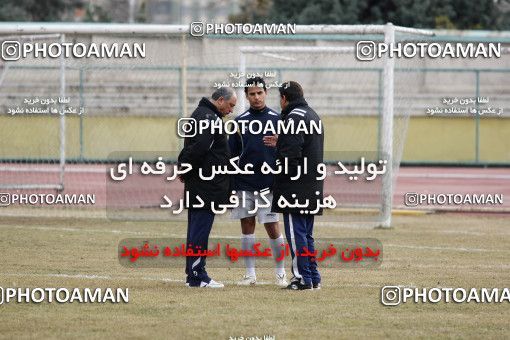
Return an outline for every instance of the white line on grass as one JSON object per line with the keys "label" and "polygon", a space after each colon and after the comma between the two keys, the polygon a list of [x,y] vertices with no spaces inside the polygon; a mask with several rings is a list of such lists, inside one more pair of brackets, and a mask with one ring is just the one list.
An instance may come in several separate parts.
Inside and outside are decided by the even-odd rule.
{"label": "white line on grass", "polygon": [[[384,263],[383,261],[382,265],[383,269],[401,269],[405,270],[414,269],[437,269],[444,270],[445,267],[444,264],[433,264],[429,265],[415,264],[410,264],[410,267],[406,267],[401,263],[389,264],[388,262]],[[452,268],[455,270],[463,270],[477,272],[484,270],[510,270],[510,265],[504,264],[499,265],[456,265]]]}
{"label": "white line on grass", "polygon": [[466,231],[452,230],[441,230],[436,232],[447,234],[469,235],[476,236],[482,236],[486,235],[491,236],[510,236],[510,233],[502,233],[490,232],[486,233],[482,232],[465,230]]}
{"label": "white line on grass", "polygon": [[100,280],[139,280],[152,281],[175,282],[186,282],[183,280],[179,280],[166,278],[144,277],[129,277],[101,275],[72,274],[53,273],[47,274],[23,273],[1,273],[0,276],[25,277],[38,277],[61,278],[77,279]]}
{"label": "white line on grass", "polygon": [[[4,225],[0,225],[0,228],[9,229],[7,228],[22,229],[38,230],[45,231],[52,231],[75,232],[99,233],[125,234],[146,235],[151,233],[128,231],[119,230],[111,229],[84,229],[80,228],[58,227],[54,227],[32,226],[20,226]],[[178,236],[181,237],[183,236]]]}
{"label": "white line on grass", "polygon": [[[181,279],[176,279],[156,277],[131,277],[119,276],[97,275],[75,274],[50,273],[48,274],[22,273],[1,273],[0,276],[25,277],[36,277],[63,278],[74,279],[97,280],[128,280],[145,281],[168,282],[183,283],[186,281]],[[265,285],[271,284],[270,282],[260,281],[256,284]],[[227,281],[227,283],[235,284],[235,281]]]}
{"label": "white line on grass", "polygon": [[503,252],[505,253],[510,252],[510,250],[490,249],[474,248],[470,248],[458,247],[460,248],[453,247],[449,247],[427,246],[423,246],[407,245],[401,244],[403,245],[391,244],[383,244],[384,247],[405,248],[410,249],[414,249],[437,250],[455,251],[472,252]]}
{"label": "white line on grass", "polygon": [[[47,274],[23,273],[0,273],[0,276],[23,277],[32,277],[39,278],[43,277],[52,278],[65,278],[72,279],[95,280],[127,280],[144,281],[161,282],[180,283],[184,283],[186,280],[155,277],[127,277],[119,276],[97,275],[73,274],[64,274],[60,273],[56,274],[51,273]],[[359,288],[381,288],[382,285],[361,284],[351,285],[343,285],[321,285],[325,287]],[[258,281],[255,285],[274,285],[274,282]],[[238,287],[235,281],[222,281],[227,284]]]}

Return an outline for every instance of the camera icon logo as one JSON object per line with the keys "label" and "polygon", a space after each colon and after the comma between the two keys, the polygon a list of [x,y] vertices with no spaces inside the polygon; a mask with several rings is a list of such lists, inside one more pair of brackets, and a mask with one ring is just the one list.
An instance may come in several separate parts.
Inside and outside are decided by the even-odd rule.
{"label": "camera icon logo", "polygon": [[197,133],[197,123],[195,119],[193,118],[180,118],[178,121],[177,132],[179,137],[183,138],[190,137],[194,137]]}
{"label": "camera icon logo", "polygon": [[1,47],[1,56],[4,61],[15,61],[20,59],[21,57],[21,46],[20,42],[16,41],[3,41]]}
{"label": "camera icon logo", "polygon": [[381,290],[381,303],[386,306],[396,306],[400,304],[401,302],[401,292],[400,287],[396,286],[384,286]]}
{"label": "camera icon logo", "polygon": [[192,36],[199,37],[204,35],[205,31],[204,23],[200,22],[192,22],[190,25],[190,33]]}
{"label": "camera icon logo", "polygon": [[418,193],[406,193],[404,196],[404,204],[411,207],[418,206]]}
{"label": "camera icon logo", "polygon": [[370,61],[375,59],[376,55],[376,46],[374,42],[372,41],[359,41],[356,45],[356,58],[361,61]]}
{"label": "camera icon logo", "polygon": [[5,206],[9,206],[11,203],[11,197],[9,193],[0,193],[0,207]]}

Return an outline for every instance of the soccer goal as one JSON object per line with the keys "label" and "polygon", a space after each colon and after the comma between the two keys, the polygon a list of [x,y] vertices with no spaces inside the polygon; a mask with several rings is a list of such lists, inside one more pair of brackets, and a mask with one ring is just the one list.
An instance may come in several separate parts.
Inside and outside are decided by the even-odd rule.
{"label": "soccer goal", "polygon": [[[344,209],[372,211],[377,226],[390,227],[394,187],[401,159],[407,124],[411,106],[408,98],[395,91],[395,58],[385,57],[382,61],[369,63],[361,61],[353,62],[360,51],[353,46],[240,46],[239,73],[246,75],[254,74],[265,69],[275,69],[279,81],[297,80],[304,85],[305,96],[322,117],[326,119],[325,124],[326,136],[333,134],[326,146],[325,160],[333,165],[337,161],[352,163],[361,157],[387,161],[386,172],[382,180],[370,186],[361,183],[356,187],[346,184],[334,176],[330,176],[326,181],[325,194],[336,192],[336,199]],[[384,26],[333,27],[327,32],[341,34],[381,34],[386,44],[396,43],[396,32],[404,33],[408,36],[431,36],[432,32],[395,26],[388,24]],[[238,111],[243,112],[246,108],[246,100],[241,88],[238,93],[239,102]],[[336,139],[343,134],[353,136],[346,142],[335,143],[332,139]],[[371,118],[377,120],[376,124],[366,124]],[[348,122],[350,127],[344,128],[342,122]],[[399,105],[395,113],[395,97]],[[400,85],[408,86],[412,82],[406,82]],[[337,216],[332,221],[343,220]],[[341,97],[335,101],[330,97]],[[347,80],[348,84],[341,84]],[[359,215],[354,219],[359,220]]]}
{"label": "soccer goal", "polygon": [[[342,209],[359,211],[365,209],[376,212],[370,219],[371,224],[390,226],[393,185],[401,158],[409,112],[412,108],[404,90],[414,87],[416,81],[411,74],[395,76],[394,59],[382,58],[372,61],[359,61],[355,55],[356,42],[362,40],[376,40],[388,42],[433,34],[426,31],[386,25],[328,25],[296,26],[296,34],[288,36],[237,36],[217,35],[191,36],[189,26],[109,24],[0,23],[0,39],[4,42],[19,43],[73,44],[88,49],[93,45],[120,46],[144,46],[143,55],[114,57],[37,57],[32,54],[26,57],[0,60],[0,136],[2,143],[0,154],[0,188],[5,193],[37,193],[58,191],[71,194],[96,193],[96,203],[93,208],[100,212],[112,208],[127,211],[123,218],[141,215],[151,218],[159,214],[162,195],[170,193],[176,197],[182,194],[181,183],[170,183],[153,178],[148,184],[139,177],[110,192],[109,169],[131,156],[136,166],[144,161],[155,162],[161,155],[167,164],[173,164],[182,145],[182,138],[177,137],[176,126],[179,118],[188,117],[202,97],[210,95],[219,83],[232,80],[231,74],[238,72],[261,72],[271,86],[268,92],[267,105],[279,112],[278,92],[274,87],[285,80],[296,80],[303,85],[306,98],[325,122],[326,158],[331,168],[339,161],[353,163],[364,157],[369,161],[386,158],[391,166],[375,188],[364,183],[332,182],[329,191],[337,193]],[[243,91],[239,88],[237,113],[247,108]],[[346,215],[342,212],[330,218],[333,222],[344,219]],[[359,215],[354,215],[347,223],[360,221]]]}

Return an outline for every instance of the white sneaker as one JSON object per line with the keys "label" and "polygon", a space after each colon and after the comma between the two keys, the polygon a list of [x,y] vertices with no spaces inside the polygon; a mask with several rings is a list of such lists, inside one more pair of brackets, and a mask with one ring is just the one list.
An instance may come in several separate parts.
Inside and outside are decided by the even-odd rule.
{"label": "white sneaker", "polygon": [[190,288],[224,288],[224,284],[219,282],[217,282],[211,279],[212,280],[208,283],[207,283],[203,281],[200,284],[200,286],[190,286],[190,284],[186,282],[186,286]]}
{"label": "white sneaker", "polygon": [[254,276],[245,275],[242,280],[238,281],[237,284],[238,285],[245,286],[254,285],[256,282],[256,277]]}
{"label": "white sneaker", "polygon": [[283,287],[287,287],[289,283],[288,284],[287,278],[285,273],[281,275],[280,274],[276,274],[276,280],[275,282],[277,286]]}

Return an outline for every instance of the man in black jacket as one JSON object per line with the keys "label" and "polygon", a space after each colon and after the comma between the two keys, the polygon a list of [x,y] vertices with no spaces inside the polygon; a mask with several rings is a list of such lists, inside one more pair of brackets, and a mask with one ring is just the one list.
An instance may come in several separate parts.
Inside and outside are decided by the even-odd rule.
{"label": "man in black jacket", "polygon": [[[285,123],[294,127],[289,133],[282,134],[278,137],[277,146],[277,159],[282,164],[288,163],[288,169],[287,174],[283,171],[275,177],[273,188],[274,197],[272,211],[283,213],[286,237],[291,249],[293,278],[287,288],[296,290],[311,289],[320,289],[321,278],[317,268],[316,257],[305,255],[315,253],[313,236],[314,216],[323,214],[319,202],[322,202],[323,192],[323,180],[319,180],[318,165],[323,163],[323,148],[324,138],[321,120],[315,111],[309,107],[303,96],[303,90],[299,83],[292,81],[284,83],[279,89],[282,112],[281,117]],[[320,127],[319,131],[310,128],[313,124]],[[297,128],[300,126],[309,127],[305,130]],[[307,174],[303,174],[306,166]],[[297,208],[296,203],[301,206]]]}
{"label": "man in black jacket", "polygon": [[[185,196],[190,197],[187,203],[188,213],[187,247],[203,251],[207,249],[209,236],[214,220],[215,215],[212,210],[212,205],[217,206],[229,203],[230,189],[230,180],[227,174],[215,174],[212,179],[207,179],[212,173],[213,167],[229,165],[230,154],[226,135],[223,130],[206,128],[199,129],[193,137],[185,137],[184,147],[178,158],[179,165],[183,163],[191,164],[192,170],[181,177],[185,184]],[[198,106],[190,117],[194,120],[196,130],[200,126],[211,126],[215,124],[222,124],[222,118],[232,112],[237,100],[236,95],[232,88],[222,87],[215,91],[209,99],[204,97],[200,101]],[[206,256],[186,256],[186,286],[195,287],[224,288],[223,284],[212,280],[208,275],[205,268],[206,262]]]}

